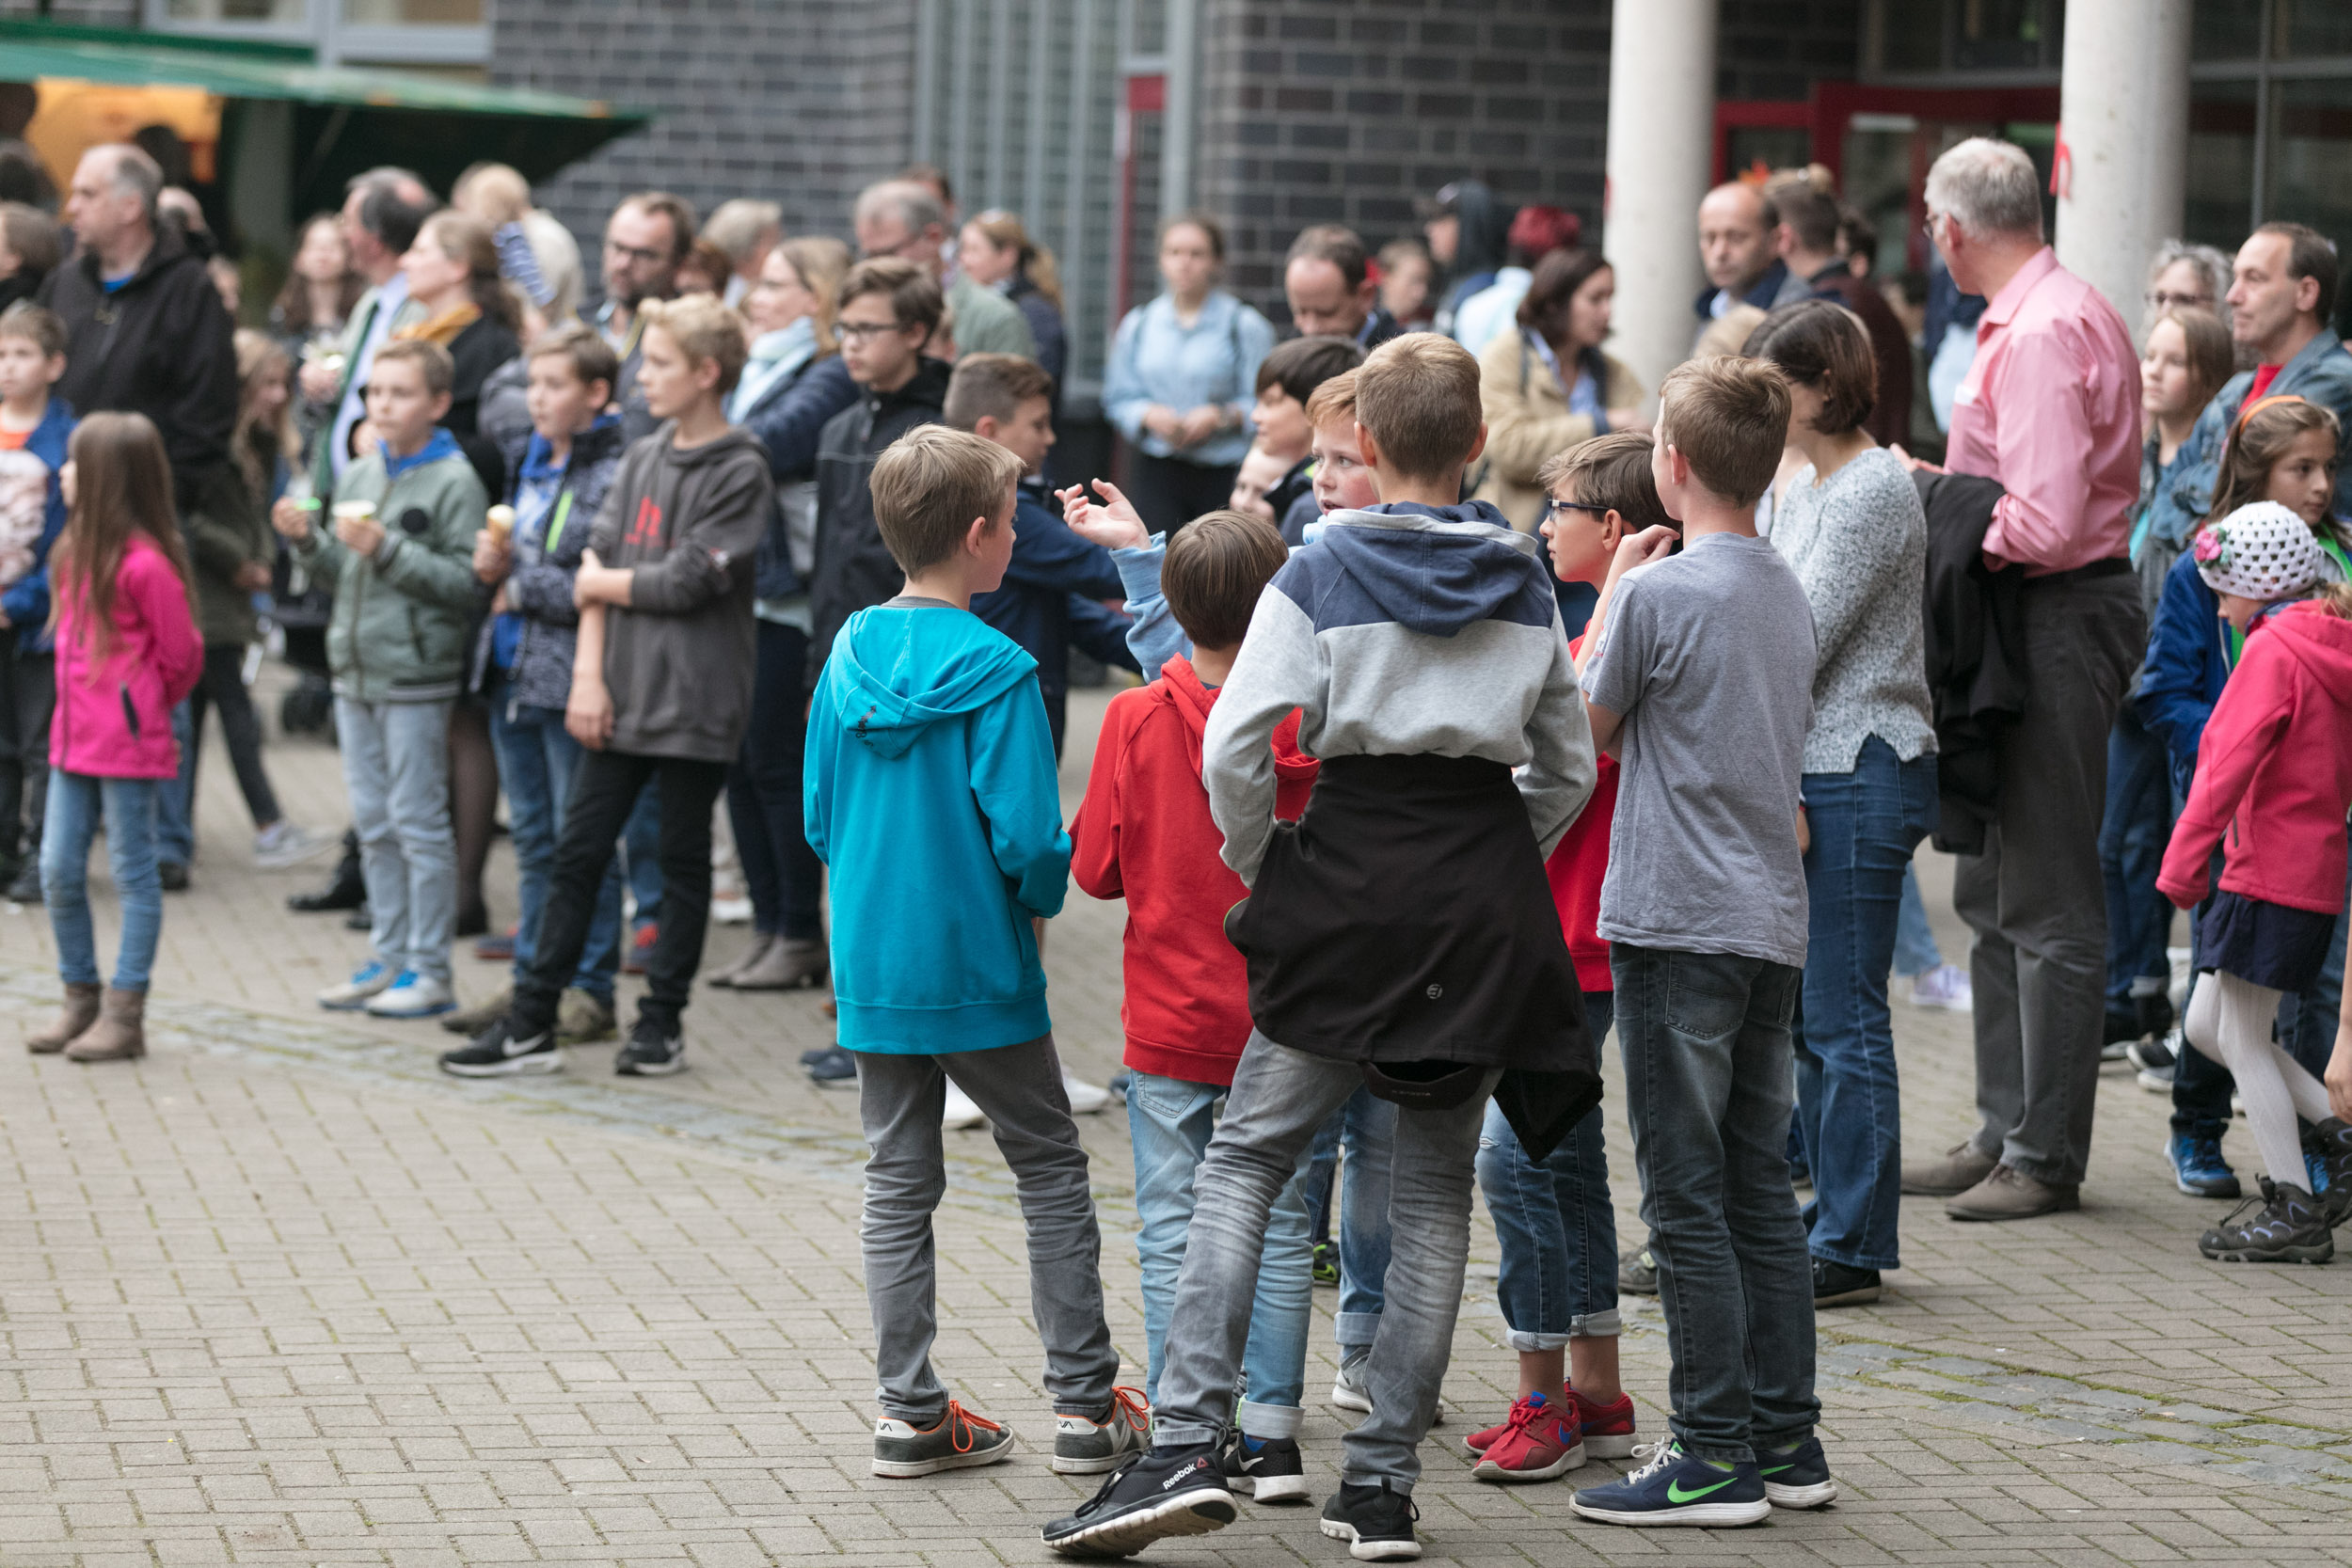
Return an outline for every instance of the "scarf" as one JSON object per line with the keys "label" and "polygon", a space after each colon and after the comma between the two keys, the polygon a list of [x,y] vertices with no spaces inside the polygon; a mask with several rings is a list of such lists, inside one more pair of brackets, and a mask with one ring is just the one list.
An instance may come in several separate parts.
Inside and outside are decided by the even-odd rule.
{"label": "scarf", "polygon": [[725,407],[730,422],[739,422],[772,388],[788,380],[816,356],[817,345],[815,319],[804,316],[781,328],[759,335],[750,346],[746,365]]}
{"label": "scarf", "polygon": [[480,308],[469,300],[394,330],[390,336],[396,341],[429,341],[446,348],[458,336],[483,315]]}

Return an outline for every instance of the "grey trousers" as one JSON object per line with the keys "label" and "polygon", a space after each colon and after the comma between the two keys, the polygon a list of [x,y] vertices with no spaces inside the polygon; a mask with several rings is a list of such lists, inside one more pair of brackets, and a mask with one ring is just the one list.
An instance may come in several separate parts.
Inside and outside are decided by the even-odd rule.
{"label": "grey trousers", "polygon": [[[1153,1439],[1168,1447],[1216,1441],[1232,1417],[1236,1375],[1248,1335],[1269,1213],[1327,1118],[1364,1084],[1359,1067],[1286,1048],[1253,1031],[1240,1060],[1223,1118],[1195,1176],[1195,1206],[1159,1382]],[[1403,1110],[1396,1117],[1389,1212],[1393,1238],[1383,1310],[1364,1371],[1374,1412],[1343,1439],[1343,1481],[1371,1486],[1385,1479],[1409,1492],[1421,1472],[1416,1448],[1432,1424],[1461,1302],[1479,1133],[1497,1072],[1460,1105],[1443,1111]]]}
{"label": "grey trousers", "polygon": [[1100,1417],[1110,1403],[1119,1360],[1104,1318],[1097,1219],[1089,1190],[1088,1159],[1071,1114],[1051,1035],[994,1050],[934,1055],[857,1053],[863,1132],[869,1146],[861,1230],[863,1260],[876,1340],[877,1400],[886,1415],[927,1429],[944,1415],[949,1399],[929,1358],[937,1327],[935,1251],[931,1215],[946,1189],[942,1130],[946,1084],[951,1079],[987,1116],[998,1147],[1014,1175],[1027,1232],[1033,1318],[1046,1353],[1044,1385],[1058,1413]]}
{"label": "grey trousers", "polygon": [[1960,859],[1955,879],[1955,908],[1973,929],[1972,971],[1979,1129],[1973,1143],[2025,1174],[2056,1184],[2078,1184],[2085,1175],[2091,1134],[2105,1007],[2106,896],[2096,846],[2105,806],[2107,740],[2127,680],[2144,654],[2146,626],[2136,578],[2120,574],[2094,578],[2028,583],[2024,594],[2025,640],[2032,681],[2025,711],[2001,746],[1999,822],[1988,829],[1983,854]]}

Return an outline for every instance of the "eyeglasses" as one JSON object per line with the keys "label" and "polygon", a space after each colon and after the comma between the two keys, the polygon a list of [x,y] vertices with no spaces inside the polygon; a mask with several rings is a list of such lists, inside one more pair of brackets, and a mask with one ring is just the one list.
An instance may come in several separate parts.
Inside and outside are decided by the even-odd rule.
{"label": "eyeglasses", "polygon": [[2210,309],[2213,303],[2212,295],[2202,293],[2175,293],[2155,289],[2145,295],[2146,302],[2151,309],[2194,308]]}
{"label": "eyeglasses", "polygon": [[1544,521],[1555,521],[1563,512],[1579,511],[1588,513],[1601,517],[1613,509],[1603,506],[1548,499],[1544,515]]}
{"label": "eyeglasses", "polygon": [[897,322],[887,323],[838,323],[835,327],[835,338],[845,341],[864,341],[869,339],[905,329]]}
{"label": "eyeglasses", "polygon": [[612,240],[607,240],[604,245],[604,251],[607,256],[622,258],[638,264],[650,266],[658,264],[669,259],[666,253],[647,248],[627,245]]}

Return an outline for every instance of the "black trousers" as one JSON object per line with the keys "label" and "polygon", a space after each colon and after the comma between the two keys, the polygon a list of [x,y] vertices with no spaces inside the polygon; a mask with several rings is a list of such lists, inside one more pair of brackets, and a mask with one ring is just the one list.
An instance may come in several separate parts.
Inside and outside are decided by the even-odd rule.
{"label": "black trousers", "polygon": [[1194,517],[1228,506],[1239,466],[1205,466],[1178,458],[1159,458],[1131,448],[1129,495],[1149,530],[1172,535]]}
{"label": "black trousers", "polygon": [[595,912],[597,894],[620,835],[643,789],[658,779],[660,790],[660,855],[664,891],[658,940],[647,962],[648,991],[640,1003],[639,1021],[675,1029],[685,1006],[702,954],[711,894],[711,817],[728,769],[723,763],[591,750],[575,775],[530,970],[517,976],[509,1024],[519,1038],[551,1028],[563,988],[576,972]]}
{"label": "black trousers", "polygon": [[257,831],[278,820],[282,815],[263,766],[262,727],[242,675],[246,648],[245,643],[206,645],[202,676],[190,697],[189,757],[182,771],[189,783],[188,815],[193,834],[196,786],[208,706],[216,708],[235,775]]}
{"label": "black trousers", "polygon": [[20,844],[25,845],[28,858],[37,858],[47,793],[49,736],[55,702],[55,655],[19,652],[14,629],[0,627],[0,861],[16,856]]}

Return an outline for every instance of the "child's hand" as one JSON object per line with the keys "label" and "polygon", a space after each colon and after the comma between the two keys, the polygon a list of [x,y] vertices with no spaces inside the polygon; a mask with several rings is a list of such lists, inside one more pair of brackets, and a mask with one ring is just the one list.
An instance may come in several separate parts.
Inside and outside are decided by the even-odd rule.
{"label": "child's hand", "polygon": [[1809,853],[1812,840],[1807,815],[1804,808],[1801,805],[1798,810],[1796,820],[1796,838],[1801,857]]}
{"label": "child's hand", "polygon": [[1918,458],[1909,453],[1900,443],[1890,444],[1889,451],[1903,466],[1907,471],[1914,472],[1923,471],[1937,474],[1948,471],[1937,465]]}
{"label": "child's hand", "polygon": [[1667,558],[1679,536],[1675,530],[1664,525],[1653,525],[1627,536],[1620,542],[1609,571],[1609,583],[1613,586],[1628,573],[1639,567]]}
{"label": "child's hand", "polygon": [[1647,433],[1652,430],[1652,421],[1645,417],[1639,406],[1607,410],[1606,415],[1608,428],[1612,433],[1624,432]]}
{"label": "child's hand", "polygon": [[2352,1013],[2341,1019],[2333,1051],[2325,1074],[2325,1083],[2329,1098],[2331,1112],[2340,1119],[2352,1120]]}
{"label": "child's hand", "polygon": [[1064,505],[1066,524],[1083,538],[1109,549],[1139,547],[1149,544],[1150,534],[1132,502],[1109,481],[1097,479],[1089,483],[1110,500],[1108,506],[1089,501],[1087,482],[1055,493]]}
{"label": "child's hand", "polygon": [[345,515],[335,518],[334,529],[337,537],[347,548],[363,557],[373,557],[385,538],[385,530],[380,520],[373,515],[363,516]]}
{"label": "child's hand", "polygon": [[472,568],[479,580],[485,584],[501,584],[511,572],[512,559],[511,546],[501,543],[490,530],[485,529],[476,534],[472,561]]}
{"label": "child's hand", "polygon": [[282,498],[274,504],[270,514],[272,528],[282,537],[296,542],[309,538],[310,531],[310,514],[292,498]]}
{"label": "child's hand", "polygon": [[603,751],[612,734],[614,723],[614,710],[608,689],[598,676],[576,673],[565,712],[565,729],[580,744],[591,750]]}

